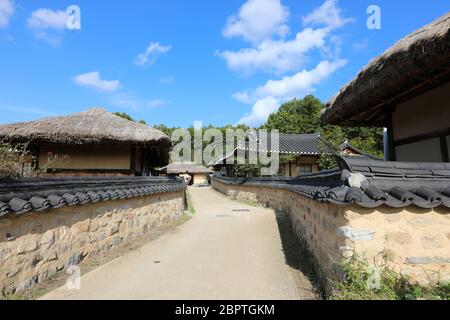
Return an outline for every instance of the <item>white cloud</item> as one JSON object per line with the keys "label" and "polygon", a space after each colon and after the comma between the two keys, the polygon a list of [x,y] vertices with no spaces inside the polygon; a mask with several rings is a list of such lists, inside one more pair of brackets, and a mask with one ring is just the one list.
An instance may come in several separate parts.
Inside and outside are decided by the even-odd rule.
{"label": "white cloud", "polygon": [[285,77],[280,80],[269,80],[264,85],[259,87],[254,91],[250,93],[245,92],[235,93],[234,96],[243,100],[243,96],[247,102],[255,101],[254,105],[250,114],[242,118],[239,122],[252,126],[257,126],[265,122],[270,114],[277,110],[279,105],[283,102],[298,97],[302,97],[315,91],[315,86],[319,84],[326,79],[333,73],[340,68],[346,65],[347,60],[340,59],[332,62],[326,60],[321,62],[313,69],[308,71],[304,70],[293,75]]}
{"label": "white cloud", "polygon": [[266,97],[268,98],[261,99],[256,102],[252,108],[251,113],[245,116],[239,120],[238,124],[245,124],[249,126],[256,127],[260,125],[265,122],[270,114],[274,112],[279,108],[280,102],[272,97]]}
{"label": "white cloud", "polygon": [[161,55],[166,54],[171,48],[171,46],[163,46],[158,43],[160,42],[151,42],[144,53],[139,54],[134,60],[134,64],[141,66],[153,65]]}
{"label": "white cloud", "polygon": [[239,37],[245,40],[256,44],[273,36],[278,36],[283,37],[289,32],[289,28],[285,23],[289,17],[289,10],[281,4],[280,0],[249,0],[241,6],[238,13],[228,18],[226,26],[222,32],[224,36],[228,38],[235,37]]}
{"label": "white cloud", "polygon": [[116,107],[134,110],[135,111],[140,111],[144,108],[148,107],[149,108],[153,108],[165,105],[167,103],[165,100],[157,99],[149,101],[142,99],[138,97],[132,92],[123,92],[112,95],[109,100],[111,105]]}
{"label": "white cloud", "polygon": [[289,41],[277,40],[267,40],[257,45],[257,48],[245,48],[238,51],[224,51],[217,54],[225,59],[229,68],[234,71],[242,72],[246,75],[250,74],[256,71],[272,72],[276,74],[281,74],[290,71],[295,71],[305,63],[305,54],[312,49],[325,47],[325,39],[329,32],[327,28],[315,29],[307,28],[297,34],[295,39]]}
{"label": "white cloud", "polygon": [[33,11],[31,17],[27,21],[28,26],[33,29],[39,29],[44,30],[51,29],[59,31],[63,31],[66,27],[66,23],[68,16],[66,12],[61,10],[55,11],[48,9],[43,8]]}
{"label": "white cloud", "polygon": [[[225,59],[230,69],[247,75],[257,71],[267,72],[282,75],[290,71],[291,74],[275,80],[270,80],[253,90],[233,93],[233,98],[243,103],[253,104],[251,112],[240,119],[239,123],[243,123],[253,126],[257,126],[265,122],[270,114],[278,109],[279,105],[291,99],[303,97],[315,91],[317,86],[325,80],[333,73],[347,64],[347,60],[340,58],[343,36],[333,34],[334,30],[352,21],[344,16],[341,9],[337,5],[337,0],[326,0],[321,6],[302,18],[305,28],[296,34],[295,39],[287,40],[284,37],[286,33],[279,30],[289,30],[285,23],[290,12],[278,1],[248,0],[241,8],[238,15],[229,18],[227,26],[223,32],[226,37],[238,36],[252,43],[251,48],[244,48],[237,51],[230,51],[216,52],[219,56]],[[317,50],[322,60],[317,62],[316,67],[309,70],[300,70],[306,62],[310,63],[314,60],[310,54],[312,50]],[[254,14],[259,10],[263,10],[262,14]],[[264,7],[257,4],[271,4]]]}
{"label": "white cloud", "polygon": [[[271,19],[264,19],[264,15],[258,15],[256,10],[266,10],[275,12],[288,11],[279,1],[258,0],[250,0],[240,8],[239,19],[234,17],[233,23],[228,25],[224,32],[224,36],[239,35],[252,42],[253,46],[249,48],[243,48],[237,51],[229,51],[217,52],[217,55],[226,60],[229,69],[247,76],[257,71],[272,73],[279,75],[288,72],[293,72],[299,70],[307,60],[307,53],[318,48],[326,59],[335,59],[340,55],[341,40],[339,36],[331,35],[332,31],[354,20],[343,16],[342,11],[337,5],[337,0],[327,0],[319,7],[309,14],[302,18],[305,25],[313,25],[297,33],[294,39],[287,40],[283,38],[275,39],[279,25],[286,20],[279,18],[277,23],[271,23]],[[247,31],[259,28],[243,27],[252,24],[254,19],[256,25],[262,24],[269,29],[264,29],[263,36],[250,38],[254,33]],[[266,1],[271,4],[256,6],[258,2],[265,3]],[[283,15],[275,13],[274,17]],[[251,15],[252,10],[257,14]],[[314,27],[321,24],[321,27]]]}
{"label": "white cloud", "polygon": [[360,51],[368,49],[369,45],[369,42],[367,38],[359,42],[352,44],[352,48],[356,51]]}
{"label": "white cloud", "polygon": [[157,99],[150,101],[148,104],[148,106],[152,108],[164,105],[166,104],[166,101],[158,99]]}
{"label": "white cloud", "polygon": [[8,27],[10,20],[10,19],[14,13],[15,8],[14,7],[14,3],[10,0],[0,0],[0,28],[4,28]]}
{"label": "white cloud", "polygon": [[325,80],[328,76],[347,64],[347,60],[340,59],[332,62],[326,60],[322,61],[312,70],[303,70],[291,76],[287,76],[279,80],[270,80],[252,92],[239,92],[232,95],[236,98],[241,101],[251,102],[264,97],[271,96],[280,99],[290,99],[295,97],[302,96],[314,91],[314,86]]}
{"label": "white cloud", "polygon": [[115,94],[110,97],[109,101],[111,105],[116,107],[128,109],[131,109],[135,111],[141,109],[144,103],[141,99],[137,98],[133,93],[128,93],[125,92],[121,93]]}
{"label": "white cloud", "polygon": [[327,78],[338,69],[346,65],[348,60],[340,59],[332,62],[326,60],[321,62],[313,69],[308,71],[304,70],[297,73],[292,76],[287,76],[280,80],[270,80],[264,85],[257,88],[253,94],[257,97],[272,96],[278,98],[287,99],[291,99],[298,96],[303,96],[313,91],[314,91],[314,86],[320,83]]}
{"label": "white cloud", "polygon": [[87,73],[78,75],[73,78],[74,82],[79,86],[88,88],[104,92],[112,92],[116,90],[120,87],[120,82],[117,80],[110,81],[101,79],[98,71],[97,71]]}
{"label": "white cloud", "polygon": [[0,105],[0,110],[2,110],[8,112],[15,113],[28,114],[40,116],[51,116],[55,114],[46,110],[42,109],[26,107],[18,106],[13,106],[9,105],[3,106],[5,105]]}
{"label": "white cloud", "polygon": [[175,77],[173,76],[167,76],[162,78],[161,77],[160,82],[167,84],[173,83],[175,81]]}
{"label": "white cloud", "polygon": [[42,8],[32,12],[31,16],[28,18],[27,23],[28,27],[34,32],[36,38],[44,41],[53,46],[57,46],[61,43],[62,39],[62,34],[66,28],[66,24],[68,17],[69,17],[65,11],[60,10],[54,11],[50,9]]}
{"label": "white cloud", "polygon": [[248,92],[237,92],[232,94],[233,98],[243,103],[251,103],[252,101],[250,96]]}
{"label": "white cloud", "polygon": [[353,19],[348,19],[342,16],[342,11],[337,5],[337,0],[326,0],[321,6],[310,13],[306,16],[302,17],[303,25],[324,25],[329,27],[333,29],[340,27],[348,23],[353,21]]}

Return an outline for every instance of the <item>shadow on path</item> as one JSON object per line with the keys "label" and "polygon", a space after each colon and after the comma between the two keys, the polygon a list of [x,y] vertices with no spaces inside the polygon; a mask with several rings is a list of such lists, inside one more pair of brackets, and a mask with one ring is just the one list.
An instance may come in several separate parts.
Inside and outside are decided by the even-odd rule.
{"label": "shadow on path", "polygon": [[314,268],[314,259],[311,254],[307,249],[305,245],[298,240],[291,226],[289,219],[285,213],[281,211],[276,211],[275,213],[286,262],[288,266],[297,271],[295,277],[295,281],[298,288],[303,291],[313,291],[317,299],[322,295],[320,293],[318,278]]}

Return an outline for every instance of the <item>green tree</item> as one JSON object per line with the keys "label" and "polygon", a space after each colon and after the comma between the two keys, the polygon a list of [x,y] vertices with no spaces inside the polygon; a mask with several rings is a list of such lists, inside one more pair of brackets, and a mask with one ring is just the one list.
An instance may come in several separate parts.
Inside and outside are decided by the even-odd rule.
{"label": "green tree", "polygon": [[127,120],[135,122],[135,121],[129,114],[122,112],[116,112],[112,113],[118,116]]}
{"label": "green tree", "polygon": [[120,117],[130,121],[136,122],[147,125],[146,121],[142,119],[138,121],[137,121],[132,117],[128,114],[123,112],[115,112],[112,114],[114,114]]}
{"label": "green tree", "polygon": [[307,95],[304,99],[294,99],[282,105],[281,106],[278,111],[270,115],[266,123],[260,128],[270,130],[278,129],[281,133],[296,134],[302,133],[303,134],[314,133],[318,132],[320,125],[319,121],[320,117],[320,112],[323,107],[323,105],[320,100],[311,95]]}
{"label": "green tree", "polygon": [[322,146],[323,152],[319,160],[319,165],[321,169],[326,169],[331,168],[336,165],[333,156],[326,152],[329,148],[337,150],[339,145],[346,140],[355,147],[368,154],[379,157],[383,157],[383,133],[382,128],[366,128],[362,127],[348,128],[323,124],[320,121],[320,114],[324,106],[322,102],[311,94],[302,99],[294,99],[282,105],[277,112],[270,115],[267,121],[261,128],[270,130],[277,129],[281,133],[298,134],[319,133],[324,141],[328,144],[327,148]]}

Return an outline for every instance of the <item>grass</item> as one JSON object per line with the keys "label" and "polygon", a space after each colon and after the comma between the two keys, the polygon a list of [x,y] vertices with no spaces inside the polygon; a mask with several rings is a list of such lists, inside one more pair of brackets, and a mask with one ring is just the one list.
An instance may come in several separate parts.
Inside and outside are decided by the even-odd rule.
{"label": "grass", "polygon": [[186,204],[187,208],[177,222],[177,225],[179,225],[183,224],[191,218],[196,212],[194,207],[192,203],[191,194],[190,196],[189,192],[186,192]]}
{"label": "grass", "polygon": [[47,291],[36,289],[25,294],[19,293],[8,294],[4,297],[0,297],[0,300],[14,301],[27,300],[35,300],[40,297],[44,295]]}
{"label": "grass", "polygon": [[340,266],[345,276],[345,281],[333,282],[334,292],[329,298],[332,300],[450,300],[450,283],[444,283],[436,284],[430,287],[424,287],[410,281],[407,277],[399,275],[385,264],[378,267],[377,271],[371,267],[368,262],[359,258],[355,254]]}
{"label": "grass", "polygon": [[0,297],[0,300],[14,301],[25,300],[25,299],[22,295],[18,294],[14,293],[16,294],[9,294],[3,297]]}
{"label": "grass", "polygon": [[191,194],[190,196],[189,192],[186,192],[187,202],[188,211],[190,215],[194,215],[196,212],[194,207],[192,203]]}

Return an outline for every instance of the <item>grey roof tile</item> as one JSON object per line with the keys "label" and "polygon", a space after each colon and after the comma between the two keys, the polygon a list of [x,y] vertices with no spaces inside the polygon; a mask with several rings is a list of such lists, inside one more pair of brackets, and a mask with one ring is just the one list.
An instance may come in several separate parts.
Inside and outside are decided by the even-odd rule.
{"label": "grey roof tile", "polygon": [[19,215],[32,211],[43,211],[54,208],[59,208],[67,205],[72,206],[98,202],[137,197],[153,194],[183,190],[187,187],[180,179],[165,177],[100,177],[67,177],[65,178],[52,178],[0,179],[0,217],[10,214]]}
{"label": "grey roof tile", "polygon": [[[450,166],[446,163],[422,163],[388,162],[364,156],[357,156],[345,157],[337,156],[338,169],[303,175],[295,178],[281,177],[243,179],[227,178],[216,174],[213,179],[229,184],[239,184],[280,188],[292,191],[321,202],[327,202],[342,205],[356,204],[368,208],[373,208],[384,205],[395,208],[400,208],[413,205],[422,208],[429,209],[442,206],[450,209]],[[348,178],[355,174],[363,175],[364,180],[360,187],[352,185]]]}

